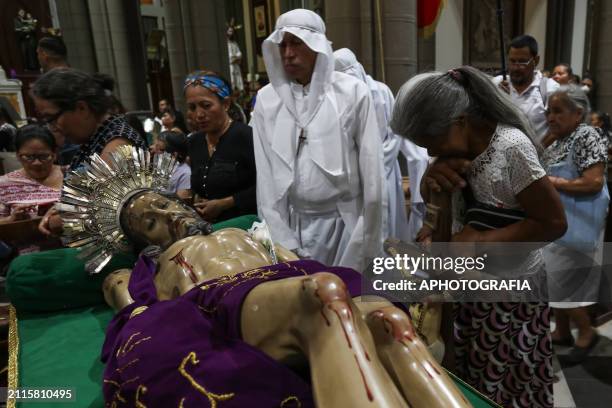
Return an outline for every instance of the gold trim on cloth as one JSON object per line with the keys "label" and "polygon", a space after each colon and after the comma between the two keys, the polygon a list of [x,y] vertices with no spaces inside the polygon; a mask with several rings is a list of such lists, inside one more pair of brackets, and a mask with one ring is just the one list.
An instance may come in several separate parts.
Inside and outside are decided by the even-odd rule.
{"label": "gold trim on cloth", "polygon": [[[9,354],[8,369],[8,389],[16,389],[18,386],[18,364],[19,342],[16,309],[11,305],[9,305],[9,319],[8,348]],[[15,408],[16,403],[15,399],[7,400],[7,408]]]}

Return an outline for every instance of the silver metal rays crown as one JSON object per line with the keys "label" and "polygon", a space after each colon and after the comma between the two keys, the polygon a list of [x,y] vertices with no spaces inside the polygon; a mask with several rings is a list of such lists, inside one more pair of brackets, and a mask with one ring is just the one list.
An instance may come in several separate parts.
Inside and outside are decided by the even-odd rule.
{"label": "silver metal rays crown", "polygon": [[97,154],[90,156],[90,162],[78,169],[69,173],[65,179],[60,202],[57,206],[63,221],[62,241],[67,247],[80,248],[79,258],[86,260],[86,269],[90,274],[98,273],[106,266],[116,252],[130,252],[132,247],[120,225],[120,213],[127,201],[137,193],[148,190],[163,191],[168,187],[169,180],[177,165],[176,160],[168,153],[159,154],[152,157],[148,151],[131,146],[124,145],[119,147],[110,154],[110,162],[106,162]]}

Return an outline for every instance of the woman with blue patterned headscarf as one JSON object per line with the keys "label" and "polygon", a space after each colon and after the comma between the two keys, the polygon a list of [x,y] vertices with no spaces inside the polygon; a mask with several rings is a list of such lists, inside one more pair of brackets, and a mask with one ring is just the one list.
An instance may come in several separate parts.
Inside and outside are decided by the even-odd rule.
{"label": "woman with blue patterned headscarf", "polygon": [[192,171],[191,182],[192,189],[195,193],[194,202],[196,209],[204,219],[210,222],[216,222],[242,215],[257,213],[255,188],[256,175],[251,128],[243,123],[233,121],[228,114],[231,106],[231,87],[225,79],[212,71],[197,71],[188,75],[185,81],[184,90],[187,106],[187,116],[197,131],[189,139],[189,153]]}

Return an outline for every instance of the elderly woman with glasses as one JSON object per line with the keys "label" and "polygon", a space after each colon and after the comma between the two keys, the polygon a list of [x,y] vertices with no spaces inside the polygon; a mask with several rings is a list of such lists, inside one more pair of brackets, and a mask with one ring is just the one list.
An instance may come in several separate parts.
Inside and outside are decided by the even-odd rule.
{"label": "elderly woman with glasses", "polygon": [[[88,74],[72,68],[59,68],[50,71],[40,77],[34,84],[31,90],[31,95],[40,118],[54,134],[62,135],[70,143],[80,145],[80,150],[73,158],[70,164],[71,170],[80,167],[91,154],[98,153],[105,161],[110,153],[119,146],[129,144],[146,149],[146,141],[126,121],[125,116],[112,113],[115,101],[108,89],[110,85],[108,76]],[[41,222],[40,229],[45,234],[61,231],[61,222],[54,212],[50,211]]]}
{"label": "elderly woman with glasses", "polygon": [[231,103],[231,89],[227,81],[214,72],[206,71],[198,71],[189,75],[185,80],[184,92],[187,104],[188,119],[193,123],[197,130],[189,139],[188,154],[191,160],[191,188],[196,195],[194,205],[199,214],[207,221],[216,222],[242,215],[257,213],[256,198],[256,174],[252,130],[249,126],[231,119],[228,113]]}
{"label": "elderly woman with glasses", "polygon": [[23,168],[7,174],[0,177],[0,223],[6,223],[25,219],[45,212],[48,207],[60,199],[63,178],[63,174],[59,166],[53,164],[56,156],[56,146],[54,138],[48,130],[38,125],[28,125],[18,130],[15,141],[17,156]]}

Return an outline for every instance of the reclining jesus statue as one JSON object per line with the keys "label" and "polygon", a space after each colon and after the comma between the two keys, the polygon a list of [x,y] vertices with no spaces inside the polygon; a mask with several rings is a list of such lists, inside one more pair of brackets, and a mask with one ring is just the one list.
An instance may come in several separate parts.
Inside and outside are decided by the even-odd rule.
{"label": "reclining jesus statue", "polygon": [[178,199],[160,193],[174,165],[167,154],[151,159],[147,153],[127,145],[113,153],[110,165],[93,155],[90,165],[68,177],[59,209],[64,220],[64,239],[69,246],[84,246],[90,270],[96,272],[118,249],[147,247],[132,270],[121,269],[109,275],[104,282],[104,298],[118,312],[108,327],[101,359],[106,363],[103,390],[107,407],[124,407],[470,407],[468,403],[416,333],[407,314],[384,299],[360,299],[361,275],[352,269],[323,265],[313,260],[301,260],[283,247],[266,245],[250,233],[229,227],[212,233],[196,212]]}

